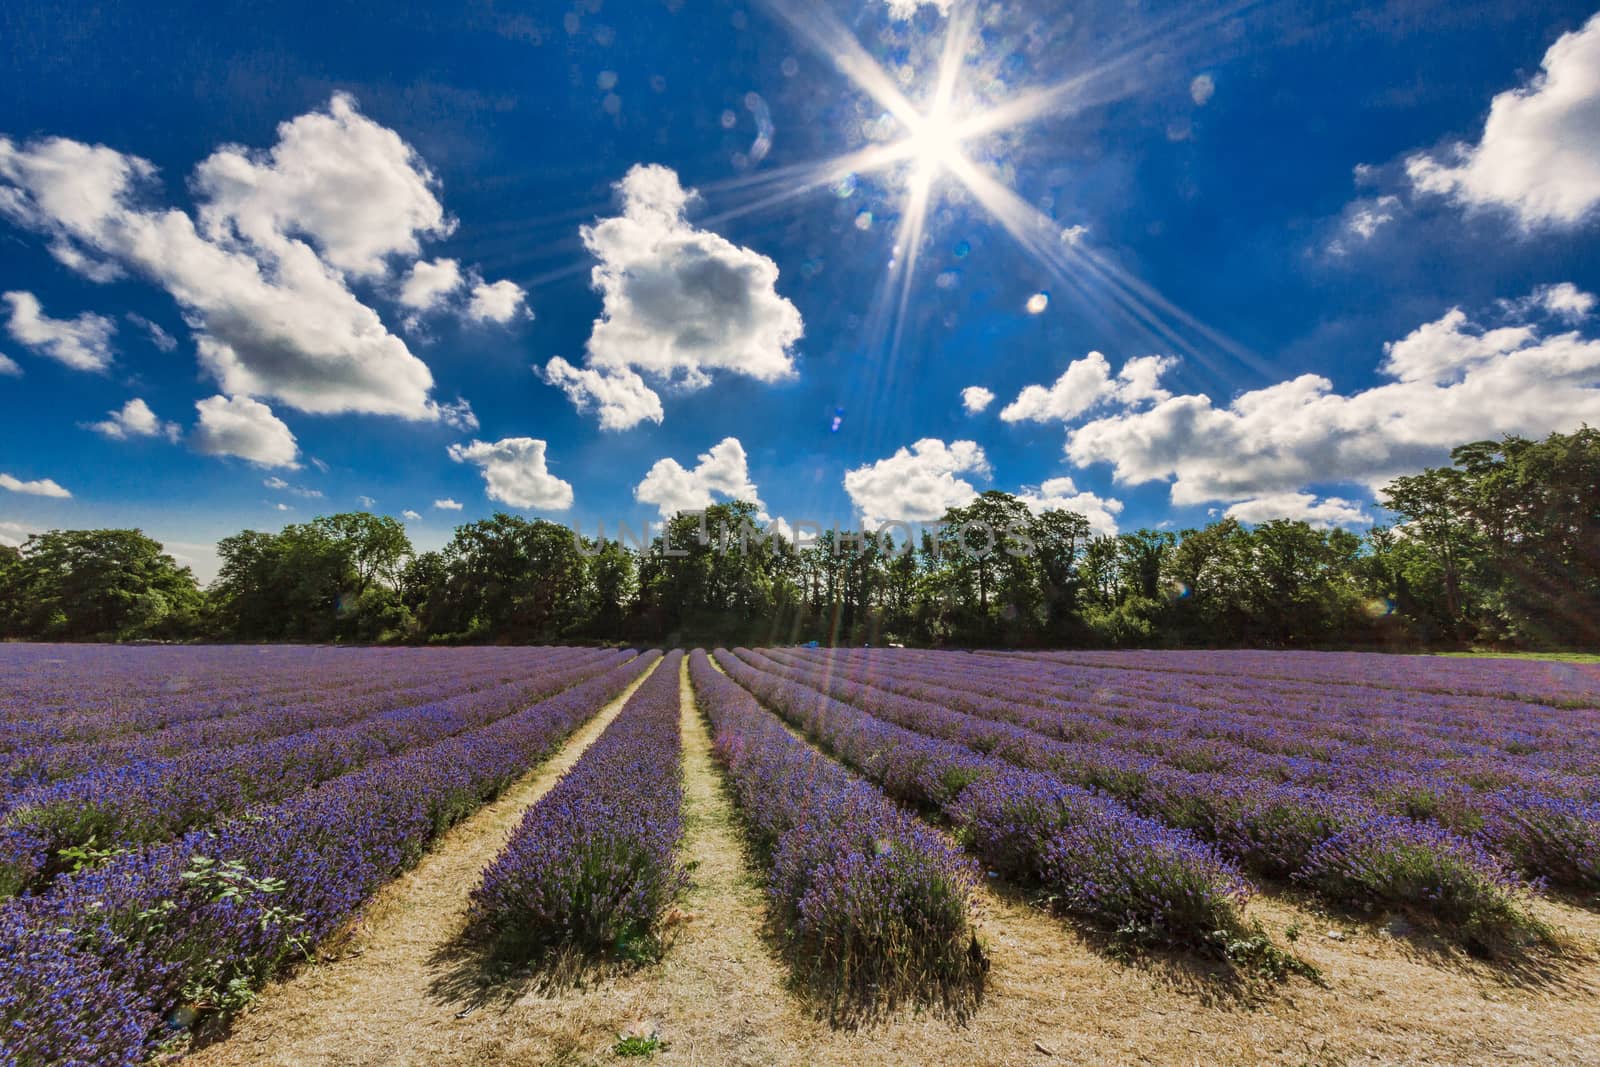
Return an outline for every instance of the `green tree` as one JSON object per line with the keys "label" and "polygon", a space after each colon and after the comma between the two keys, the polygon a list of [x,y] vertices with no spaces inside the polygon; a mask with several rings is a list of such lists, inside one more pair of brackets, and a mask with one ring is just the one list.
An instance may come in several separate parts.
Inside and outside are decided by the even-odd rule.
{"label": "green tree", "polygon": [[1080,559],[1093,535],[1088,519],[1081,514],[1063,510],[1047,510],[1036,517],[1031,524],[1031,539],[1035,547],[1040,596],[1047,632],[1057,638],[1076,635],[1081,627],[1080,598],[1083,582],[1079,569]]}
{"label": "green tree", "polygon": [[443,586],[426,605],[434,633],[477,640],[556,641],[583,622],[587,565],[577,535],[567,527],[541,519],[529,520],[498,512],[492,518],[461,525],[442,553],[446,575]]}
{"label": "green tree", "polygon": [[1126,586],[1136,595],[1152,602],[1163,597],[1162,578],[1168,559],[1176,543],[1175,535],[1166,531],[1142,529],[1135,532],[1120,535],[1118,542],[1120,560]]}
{"label": "green tree", "polygon": [[639,563],[639,614],[643,632],[668,641],[716,640],[770,643],[791,632],[794,624],[783,621],[782,614],[794,615],[801,596],[792,584],[796,569],[790,544],[757,518],[759,509],[749,502],[736,501],[710,506],[701,513],[678,513],[663,524],[663,534],[655,539]]}
{"label": "green tree", "polygon": [[397,521],[363,512],[320,517],[306,524],[289,525],[276,534],[247,530],[219,542],[220,574],[208,591],[214,625],[228,636],[243,639],[290,640],[374,640],[407,632],[412,626],[400,584],[412,545]]}
{"label": "green tree", "polygon": [[164,552],[163,546],[136,529],[54,531],[30,537],[20,549],[8,552],[0,563],[0,590],[9,602],[0,612],[14,636],[73,640],[187,636],[197,625],[201,597],[192,573]]}
{"label": "green tree", "polygon": [[1036,570],[1036,547],[1030,538],[1035,522],[1026,505],[1010,494],[992,490],[981,494],[967,506],[948,509],[943,518],[938,542],[939,562],[945,570],[946,589],[953,594],[957,629],[960,640],[978,643],[1014,643],[1036,630],[1040,601]]}
{"label": "green tree", "polygon": [[1184,644],[1226,644],[1240,641],[1246,635],[1249,616],[1250,576],[1253,548],[1251,534],[1231,517],[1200,529],[1183,530],[1166,563],[1173,594],[1170,619],[1175,636]]}
{"label": "green tree", "polygon": [[317,518],[311,524],[342,552],[353,575],[357,595],[364,594],[374,582],[378,582],[397,590],[406,563],[412,552],[412,546],[402,524],[391,517],[375,515],[369,512],[352,512]]}
{"label": "green tree", "polygon": [[1250,636],[1258,643],[1308,645],[1347,636],[1360,605],[1360,594],[1353,580],[1355,559],[1360,550],[1360,539],[1344,530],[1318,531],[1303,520],[1276,520],[1258,525],[1251,538]]}
{"label": "green tree", "polygon": [[1429,569],[1436,570],[1447,635],[1549,644],[1600,643],[1600,466],[1600,432],[1586,427],[1569,434],[1556,433],[1538,442],[1515,436],[1463,445],[1452,451],[1452,465],[1397,479],[1384,489],[1384,505],[1403,516],[1402,535],[1426,547],[1429,560],[1414,560],[1409,576],[1414,597],[1426,604]]}
{"label": "green tree", "polygon": [[1384,488],[1379,500],[1384,507],[1405,517],[1407,536],[1425,547],[1436,564],[1440,600],[1439,621],[1446,634],[1452,637],[1461,631],[1473,606],[1464,583],[1470,563],[1479,549],[1477,533],[1467,513],[1466,486],[1461,472],[1452,468],[1433,468],[1416,475],[1397,478]]}
{"label": "green tree", "polygon": [[635,556],[617,540],[605,540],[596,545],[588,546],[586,583],[589,590],[588,629],[598,636],[614,638],[622,633],[628,612],[637,592],[637,569]]}

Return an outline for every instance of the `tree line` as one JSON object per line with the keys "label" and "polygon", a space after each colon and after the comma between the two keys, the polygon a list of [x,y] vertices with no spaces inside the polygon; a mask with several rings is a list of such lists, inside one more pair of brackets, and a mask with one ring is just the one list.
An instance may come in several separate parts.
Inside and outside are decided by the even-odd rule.
{"label": "tree line", "polygon": [[320,517],[275,533],[247,530],[219,542],[220,572],[207,588],[138,530],[51,531],[0,551],[0,637],[55,640],[206,639],[227,641],[777,643],[1140,647],[1147,646],[1408,647],[1489,643],[1531,647],[1600,647],[1600,432],[1586,428],[1536,441],[1515,437],[1457,447],[1449,465],[1392,480],[1378,496],[1397,521],[1359,534],[1285,519],[1247,526],[1229,518],[1194,529],[1096,535],[1085,517],[1069,511],[1032,512],[1014,495],[988,491],[919,534],[827,530],[798,547],[755,521],[756,507],[738,501],[671,518],[647,545],[582,535],[561,524],[503,514],[460,525],[444,549],[417,553],[399,521],[365,512]]}

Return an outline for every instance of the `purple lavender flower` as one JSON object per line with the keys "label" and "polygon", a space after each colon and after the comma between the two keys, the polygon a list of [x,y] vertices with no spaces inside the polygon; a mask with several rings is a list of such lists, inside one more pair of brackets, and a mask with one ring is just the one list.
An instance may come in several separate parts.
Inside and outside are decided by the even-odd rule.
{"label": "purple lavender flower", "polygon": [[892,1002],[901,999],[969,1006],[980,990],[988,962],[974,932],[972,896],[977,876],[976,868],[938,834],[898,808],[868,784],[791,735],[741,687],[717,671],[703,652],[693,652],[689,662],[697,703],[711,723],[717,755],[726,770],[758,856],[769,871],[768,899],[798,975],[836,1005]]}
{"label": "purple lavender flower", "polygon": [[627,958],[651,957],[660,951],[660,918],[687,878],[673,858],[682,831],[680,761],[680,652],[672,652],[633,695],[615,720],[550,792],[532,807],[472,894],[471,926],[502,958],[535,959],[561,946],[587,953]]}

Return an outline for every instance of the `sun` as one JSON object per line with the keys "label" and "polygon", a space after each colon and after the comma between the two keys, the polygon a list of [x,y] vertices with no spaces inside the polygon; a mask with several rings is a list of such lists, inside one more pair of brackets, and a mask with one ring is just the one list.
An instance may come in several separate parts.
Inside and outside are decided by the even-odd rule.
{"label": "sun", "polygon": [[934,113],[923,117],[912,128],[904,144],[904,148],[915,169],[930,178],[941,171],[949,171],[958,168],[964,160],[962,153],[962,138],[960,126],[944,113]]}

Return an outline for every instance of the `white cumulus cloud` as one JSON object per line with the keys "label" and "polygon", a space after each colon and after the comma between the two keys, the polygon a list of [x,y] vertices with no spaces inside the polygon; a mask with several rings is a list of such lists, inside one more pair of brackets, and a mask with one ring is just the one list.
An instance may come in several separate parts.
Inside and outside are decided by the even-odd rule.
{"label": "white cumulus cloud", "polygon": [[280,124],[276,146],[262,153],[225,145],[197,166],[191,185],[198,205],[194,214],[148,204],[156,170],[148,161],[107,148],[55,137],[20,145],[0,137],[0,213],[49,237],[51,252],[68,266],[95,279],[110,265],[146,277],[163,287],[179,304],[194,332],[201,365],[230,395],[274,398],[309,413],[360,412],[439,422],[447,413],[432,397],[432,373],[350,288],[347,279],[385,276],[388,256],[415,255],[422,239],[448,233],[451,225],[433,192],[436,180],[400,136],[362,116],[342,93],[321,109]]}
{"label": "white cumulus cloud", "polygon": [[142,398],[132,398],[126,402],[122,408],[108,413],[108,419],[92,424],[88,427],[108,437],[119,440],[135,437],[164,437],[170,441],[177,441],[182,431],[176,423],[161,421]]}
{"label": "white cumulus cloud", "polygon": [[20,366],[14,361],[4,354],[0,354],[0,376],[7,376],[18,377],[22,376],[23,372]]}
{"label": "white cumulus cloud", "polygon": [[1213,76],[1206,73],[1199,74],[1191,81],[1189,89],[1192,100],[1198,106],[1205,106],[1215,93],[1215,82]]}
{"label": "white cumulus cloud", "polygon": [[403,278],[398,299],[403,306],[420,311],[428,311],[443,303],[445,298],[462,287],[464,281],[458,260],[442,258],[432,261],[417,261]]}
{"label": "white cumulus cloud", "polygon": [[381,276],[387,272],[386,257],[396,254],[417,255],[422,237],[447,235],[455,227],[433,192],[438,183],[419,156],[398,134],[360,115],[351,96],[336,92],[325,111],[314,111],[279,125],[277,145],[263,153],[239,146],[220,147],[196,169],[195,184],[205,200],[199,215],[203,230],[213,239],[223,242],[238,238],[282,257],[296,237],[305,237],[320,250],[325,261],[342,272],[357,276]]}
{"label": "white cumulus cloud", "polygon": [[491,283],[479,281],[474,285],[466,311],[468,317],[477,321],[504,324],[526,313],[525,305],[526,293],[521,287],[507,279]]}
{"label": "white cumulus cloud", "polygon": [[579,411],[597,411],[601,429],[618,430],[630,428],[643,421],[662,422],[664,415],[661,397],[633,370],[606,372],[577,367],[557,355],[547,362],[542,376],[549,384],[561,388]]}
{"label": "white cumulus cloud", "polygon": [[1328,243],[1328,253],[1337,256],[1347,255],[1355,246],[1367,243],[1382,229],[1394,221],[1401,209],[1400,198],[1394,195],[1385,195],[1379,197],[1354,201],[1345,208],[1338,234]]}
{"label": "white cumulus cloud", "polygon": [[1370,239],[1383,225],[1393,221],[1393,210],[1399,205],[1398,197],[1390,195],[1377,198],[1376,200],[1358,205],[1349,218],[1347,225],[1349,231],[1364,240]]}
{"label": "white cumulus cloud", "polygon": [[1166,399],[1170,394],[1160,387],[1159,378],[1176,363],[1169,357],[1152,355],[1129,360],[1114,377],[1105,355],[1092,351],[1083,358],[1072,362],[1051,386],[1027,385],[1012,403],[1001,410],[1002,421],[1071,421],[1103,403],[1114,402],[1129,405]]}
{"label": "white cumulus cloud", "polygon": [[1358,502],[1338,497],[1319,498],[1308,492],[1285,492],[1256,497],[1235,503],[1226,509],[1225,515],[1245,523],[1258,524],[1277,519],[1301,520],[1319,528],[1360,526],[1371,523],[1371,517]]}
{"label": "white cumulus cloud", "polygon": [[8,331],[15,340],[38,352],[77,370],[104,371],[112,361],[111,339],[116,329],[115,322],[104,316],[87,312],[70,319],[54,319],[45,315],[37,298],[30,292],[12,291],[3,295],[10,308]]}
{"label": "white cumulus cloud", "polygon": [[1447,196],[1468,207],[1494,207],[1509,210],[1524,228],[1571,226],[1586,220],[1600,201],[1600,14],[1579,30],[1562,35],[1545,53],[1541,70],[1525,86],[1501,93],[1494,98],[1478,144],[1457,143],[1438,155],[1419,153],[1407,158],[1406,170],[1417,191]]}
{"label": "white cumulus cloud", "polygon": [[597,261],[591,281],[602,296],[602,312],[591,332],[583,371],[562,360],[552,360],[544,372],[547,381],[562,388],[581,410],[598,409],[604,429],[625,429],[647,419],[660,422],[661,401],[642,376],[689,389],[705,388],[717,371],[747,376],[762,382],[777,382],[796,375],[791,348],[803,334],[802,318],[795,306],[776,292],[778,269],[772,259],[688,223],[684,211],[693,194],[683,189],[674,170],[658,165],[634,165],[617,186],[623,212],[582,229],[582,241]]}
{"label": "white cumulus cloud", "polygon": [[913,18],[921,7],[925,6],[934,8],[940,15],[948,15],[954,0],[885,0],[889,15],[893,20],[904,21]]}
{"label": "white cumulus cloud", "polygon": [[969,386],[962,390],[961,397],[964,408],[968,414],[975,414],[980,413],[989,407],[996,397],[992,391],[982,386]]}
{"label": "white cumulus cloud", "polygon": [[1520,300],[1505,302],[1510,311],[1523,316],[1542,312],[1561,319],[1570,324],[1577,324],[1588,318],[1596,306],[1596,295],[1581,290],[1571,282],[1539,286],[1527,297]]}
{"label": "white cumulus cloud", "polygon": [[0,472],[0,489],[27,495],[34,495],[55,498],[71,498],[70,492],[51,479],[21,480],[8,473]]}
{"label": "white cumulus cloud", "polygon": [[297,468],[298,446],[288,426],[276,417],[268,405],[248,397],[226,397],[218,395],[196,402],[200,418],[193,432],[195,448],[204,454],[237,457],[263,467]]}
{"label": "white cumulus cloud", "polygon": [[310,499],[321,499],[324,495],[322,491],[294,485],[277,476],[270,476],[263,480],[263,486],[272,490],[286,492],[299,497]]}
{"label": "white cumulus cloud", "polygon": [[145,330],[154,346],[162,352],[170,352],[175,351],[178,345],[178,341],[160,325],[139,314],[130,312],[125,316],[129,321]]}
{"label": "white cumulus cloud", "polygon": [[443,498],[434,500],[432,506],[437,510],[459,511],[463,509],[464,505],[450,498]]}
{"label": "white cumulus cloud", "polygon": [[[440,258],[432,261],[420,260],[414,263],[401,280],[395,300],[410,311],[403,322],[409,331],[420,327],[422,315],[446,310],[469,322],[505,324],[519,318],[532,318],[532,312],[526,308],[526,291],[509,280],[486,282],[474,271],[464,271],[457,259]],[[464,301],[456,297],[464,291],[467,295]]]}
{"label": "white cumulus cloud", "polygon": [[0,520],[0,545],[11,547],[16,547],[21,545],[27,540],[28,536],[42,532],[32,525],[8,520]]}
{"label": "white cumulus cloud", "polygon": [[423,518],[420,513],[411,509],[406,509],[402,511],[402,519],[412,522],[419,521]]}
{"label": "white cumulus cloud", "polygon": [[[1180,505],[1239,500],[1300,491],[1313,484],[1338,483],[1378,486],[1399,474],[1447,461],[1449,448],[1464,442],[1510,434],[1537,436],[1600,423],[1600,341],[1584,337],[1559,315],[1549,315],[1550,322],[1483,326],[1456,308],[1386,347],[1379,371],[1387,380],[1371,388],[1348,394],[1335,393],[1329,379],[1311,373],[1242,394],[1221,408],[1205,395],[1170,396],[1147,410],[1118,412],[1086,423],[1069,434],[1065,452],[1075,464],[1110,463],[1119,482],[1133,484],[1170,479],[1172,502]],[[1554,307],[1589,306],[1582,296],[1557,288]]]}
{"label": "white cumulus cloud", "polygon": [[938,519],[951,507],[964,506],[978,496],[978,491],[963,475],[988,478],[992,473],[984,450],[974,441],[959,440],[948,444],[932,437],[916,441],[910,448],[899,448],[892,456],[846,472],[844,486],[865,526],[872,528],[890,520],[920,522]]}
{"label": "white cumulus cloud", "polygon": [[1090,491],[1079,491],[1072,478],[1064,476],[1044,481],[1037,489],[1024,489],[1016,495],[1035,514],[1050,510],[1070,511],[1085,516],[1094,534],[1113,535],[1118,531],[1116,516],[1124,509],[1120,500],[1100,496]]}
{"label": "white cumulus cloud", "polygon": [[548,472],[547,443],[543,440],[515,436],[491,443],[475,440],[466,445],[457,444],[449,446],[448,453],[452,460],[477,466],[483,472],[488,498],[520,508],[547,510],[564,510],[571,507],[574,497],[572,485]]}
{"label": "white cumulus cloud", "polygon": [[720,499],[727,501],[738,500],[753,503],[758,509],[758,517],[765,518],[764,506],[749,473],[747,454],[738,438],[728,437],[698,456],[696,465],[688,470],[672,457],[658,460],[634,490],[635,500],[658,506],[662,518],[666,519],[680,512],[705,509]]}

